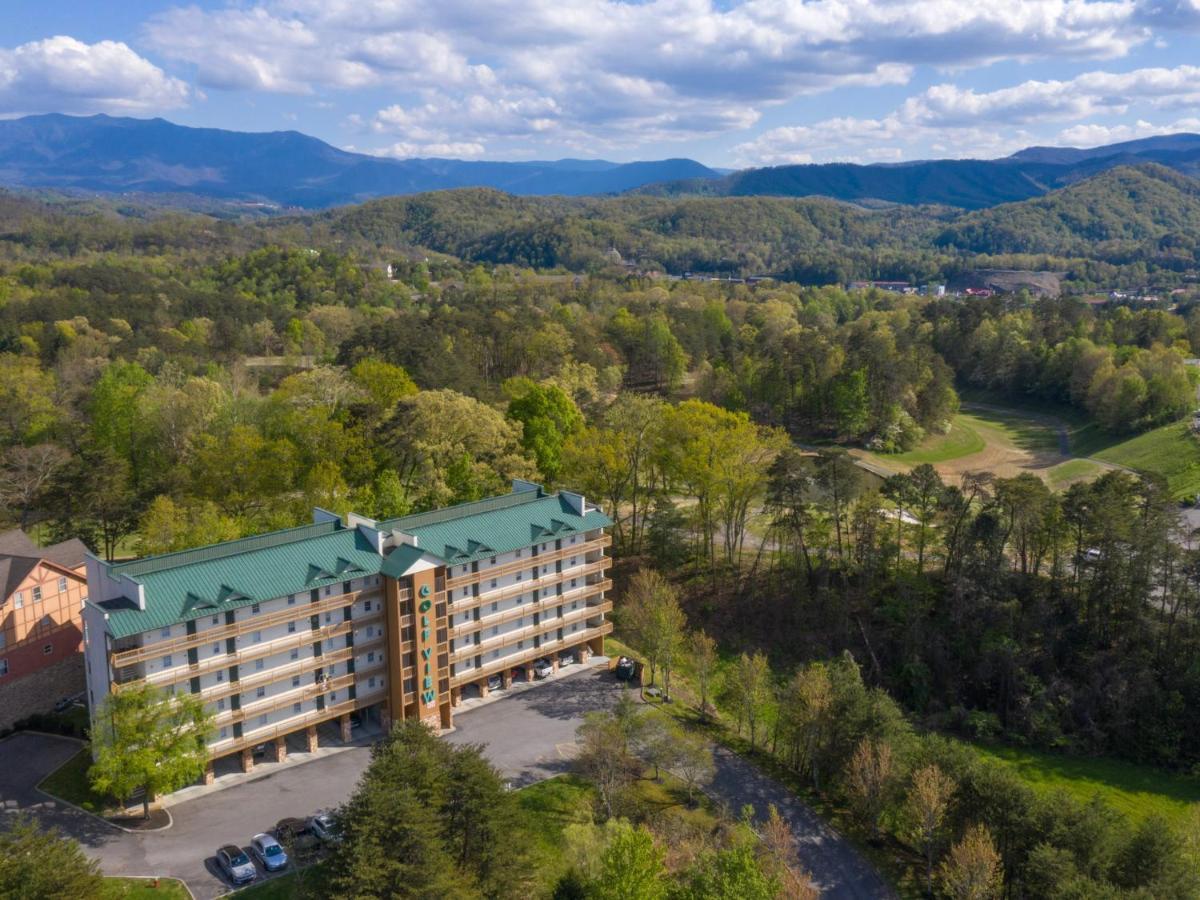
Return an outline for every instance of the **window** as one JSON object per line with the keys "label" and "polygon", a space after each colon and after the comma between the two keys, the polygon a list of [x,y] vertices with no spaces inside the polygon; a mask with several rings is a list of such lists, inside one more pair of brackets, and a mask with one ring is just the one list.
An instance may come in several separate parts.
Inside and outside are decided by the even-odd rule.
{"label": "window", "polygon": [[173,663],[171,655],[166,655],[162,657],[161,664],[162,668],[170,668]]}
{"label": "window", "polygon": [[370,651],[367,655],[367,663],[374,663],[375,659],[375,651]]}
{"label": "window", "polygon": [[292,676],[291,684],[293,688],[299,687],[300,685],[301,679],[299,675]]}
{"label": "window", "polygon": [[219,683],[224,681],[225,677],[225,673],[223,670],[219,670],[215,673],[216,677],[216,681]]}
{"label": "window", "polygon": [[491,605],[491,612],[494,612],[493,613],[498,611],[498,602],[493,602]]}
{"label": "window", "polygon": [[523,579],[523,574],[520,570],[515,573],[514,580],[515,582],[519,582]]}
{"label": "window", "polygon": [[9,663],[7,659],[0,659],[0,677],[6,676],[9,671]]}
{"label": "window", "polygon": [[324,615],[326,625],[332,623],[332,611],[326,611]]}
{"label": "window", "polygon": [[524,643],[523,639],[517,642],[517,649],[519,650],[523,649]]}
{"label": "window", "polygon": [[371,676],[368,680],[368,687],[372,689],[376,687],[376,676]]}
{"label": "window", "polygon": [[372,608],[372,601],[366,600],[364,603],[364,611],[369,612]]}
{"label": "window", "polygon": [[498,635],[498,626],[493,626],[492,629],[492,634],[493,636]]}
{"label": "window", "polygon": [[287,605],[295,605],[296,599],[294,594],[289,594],[287,598]]}
{"label": "window", "polygon": [[163,638],[169,638],[171,635],[171,630],[170,625],[161,629],[160,636]]}
{"label": "window", "polygon": [[265,698],[266,694],[265,686],[259,686],[256,690],[256,698]]}
{"label": "window", "polygon": [[366,631],[366,638],[370,638],[374,636],[374,626],[367,626]]}
{"label": "window", "polygon": [[262,640],[262,632],[257,630],[252,633],[252,643],[260,643]]}
{"label": "window", "polygon": [[337,668],[336,663],[329,665],[328,675],[332,676],[336,675],[336,670]]}
{"label": "window", "polygon": [[497,579],[494,578],[490,580],[490,588],[495,589],[497,586]]}
{"label": "window", "polygon": [[499,654],[499,651],[500,650],[496,649],[492,651],[492,657],[493,659],[498,658]]}
{"label": "window", "polygon": [[67,577],[59,577],[57,584],[59,593],[63,593],[67,591]]}
{"label": "window", "polygon": [[40,586],[34,586],[31,591],[32,595],[32,601],[35,603],[41,602],[42,598],[42,591]]}
{"label": "window", "polygon": [[293,714],[300,714],[302,710],[302,703],[298,702],[293,704]]}
{"label": "window", "polygon": [[491,566],[496,564],[496,557],[494,556],[490,558],[490,562]]}
{"label": "window", "polygon": [[50,655],[53,651],[52,644],[45,644],[42,649],[43,655]]}
{"label": "window", "polygon": [[260,658],[255,661],[255,670],[260,671],[264,669],[265,661],[264,659]]}
{"label": "window", "polygon": [[259,716],[258,723],[260,726],[264,726],[268,724],[268,714],[263,714]]}
{"label": "window", "polygon": [[337,693],[335,692],[331,692],[329,696],[331,702],[336,702],[337,698]]}
{"label": "window", "polygon": [[324,590],[325,596],[330,596],[332,592],[332,587],[331,585],[327,585]]}
{"label": "window", "polygon": [[0,649],[4,648],[7,640],[5,631],[2,629],[0,629]]}
{"label": "window", "polygon": [[460,572],[461,574],[465,574],[468,568],[465,564],[461,566]]}
{"label": "window", "polygon": [[251,607],[251,614],[255,615],[260,613],[260,603],[253,603]]}
{"label": "window", "polygon": [[291,648],[289,656],[290,660],[298,660],[299,656],[299,648]]}
{"label": "window", "polygon": [[215,656],[221,652],[221,645],[218,643],[214,643],[212,646],[212,652]]}
{"label": "window", "polygon": [[521,558],[522,554],[522,550],[521,549],[517,549],[514,554],[514,558]]}
{"label": "window", "polygon": [[218,711],[224,711],[226,704],[225,698],[219,698],[217,702],[217,707]]}
{"label": "window", "polygon": [[287,633],[295,633],[296,629],[296,621],[289,621],[287,624]]}
{"label": "window", "polygon": [[471,588],[469,586],[462,588],[462,594],[463,598],[469,597]]}
{"label": "window", "polygon": [[572,580],[571,578],[571,587],[573,588],[577,586],[577,579],[573,578]]}
{"label": "window", "polygon": [[219,624],[219,617],[217,616],[213,616],[211,620],[211,625],[215,626]]}
{"label": "window", "polygon": [[228,731],[227,727],[220,727],[219,737],[222,741],[227,738]]}
{"label": "window", "polygon": [[14,597],[14,608],[19,609],[23,607],[24,603],[24,591],[17,591]]}
{"label": "window", "polygon": [[330,638],[325,640],[325,651],[332,651],[334,648],[334,639]]}

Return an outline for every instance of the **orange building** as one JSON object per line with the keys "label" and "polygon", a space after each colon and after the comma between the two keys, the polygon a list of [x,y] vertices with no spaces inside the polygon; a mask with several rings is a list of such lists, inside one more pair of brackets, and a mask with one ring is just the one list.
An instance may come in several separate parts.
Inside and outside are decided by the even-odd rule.
{"label": "orange building", "polygon": [[24,532],[16,528],[0,535],[0,729],[34,713],[48,711],[58,700],[85,690],[85,677],[82,652],[82,630],[81,609],[87,598],[86,562],[87,547],[75,538],[47,548],[38,548]]}

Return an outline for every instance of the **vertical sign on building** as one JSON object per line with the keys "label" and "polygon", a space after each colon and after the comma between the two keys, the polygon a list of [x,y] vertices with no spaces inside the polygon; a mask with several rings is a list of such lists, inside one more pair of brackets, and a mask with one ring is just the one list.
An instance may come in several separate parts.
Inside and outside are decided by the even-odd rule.
{"label": "vertical sign on building", "polygon": [[412,574],[415,620],[415,642],[418,687],[417,696],[420,719],[438,718],[438,676],[435,651],[436,641],[436,628],[434,607],[436,580],[436,569],[432,568]]}

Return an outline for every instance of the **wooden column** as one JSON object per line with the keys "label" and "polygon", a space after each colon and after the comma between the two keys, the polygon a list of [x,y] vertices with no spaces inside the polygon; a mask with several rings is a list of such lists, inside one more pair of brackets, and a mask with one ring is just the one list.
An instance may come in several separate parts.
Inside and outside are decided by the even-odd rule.
{"label": "wooden column", "polygon": [[277,736],[274,741],[275,757],[275,762],[282,762],[286,760],[287,755],[286,736]]}
{"label": "wooden column", "polygon": [[215,780],[215,774],[212,761],[209,761],[205,766],[203,777],[203,784],[208,785],[212,785]]}
{"label": "wooden column", "polygon": [[253,752],[252,748],[246,747],[241,752],[241,768],[244,773],[248,773],[252,771],[254,767]]}
{"label": "wooden column", "polygon": [[347,712],[340,717],[341,740],[344,742],[349,742],[352,737],[352,729],[350,716]]}
{"label": "wooden column", "polygon": [[318,734],[316,726],[309,725],[306,730],[307,750],[310,754],[317,750],[319,745],[318,740]]}

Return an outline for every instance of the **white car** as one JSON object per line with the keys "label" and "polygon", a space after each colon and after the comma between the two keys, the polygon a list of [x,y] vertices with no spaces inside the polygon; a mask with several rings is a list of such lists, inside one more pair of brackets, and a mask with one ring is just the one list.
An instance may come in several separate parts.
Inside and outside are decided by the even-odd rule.
{"label": "white car", "polygon": [[338,843],[341,838],[336,825],[331,816],[326,813],[318,813],[308,819],[308,826],[312,833],[325,843]]}
{"label": "white car", "polygon": [[543,658],[534,663],[534,669],[535,676],[540,679],[546,678],[553,674],[554,668],[549,659]]}
{"label": "white car", "polygon": [[270,871],[276,871],[288,866],[288,857],[282,846],[271,834],[261,833],[254,836],[250,845],[252,854],[259,860],[265,870]]}

